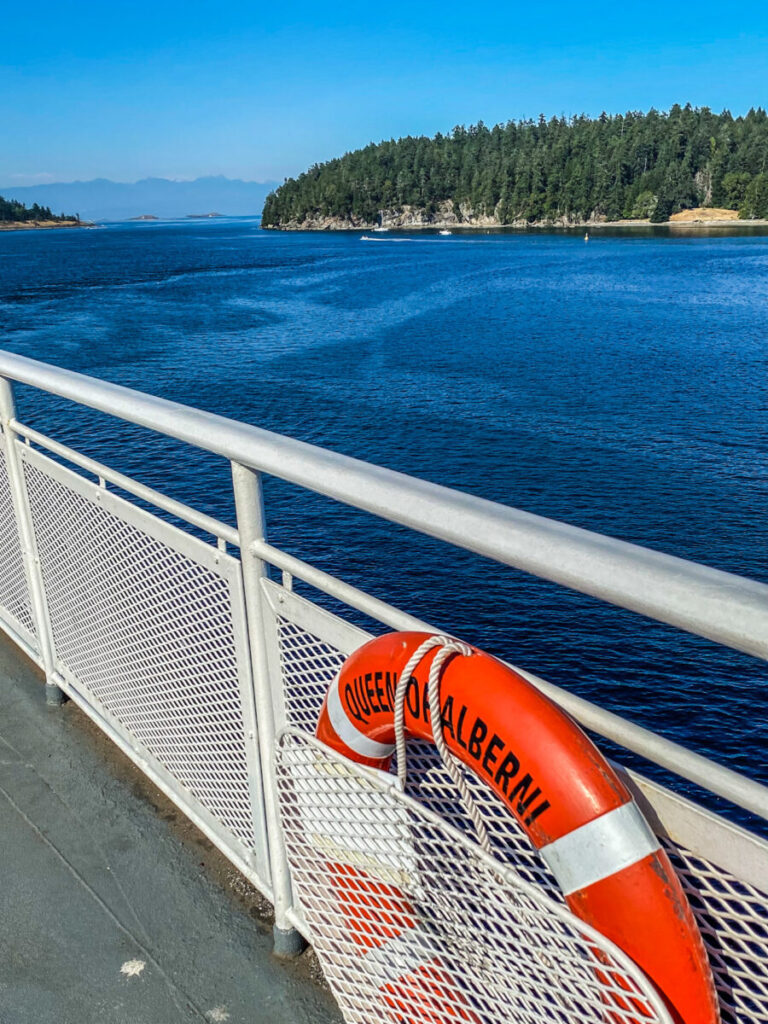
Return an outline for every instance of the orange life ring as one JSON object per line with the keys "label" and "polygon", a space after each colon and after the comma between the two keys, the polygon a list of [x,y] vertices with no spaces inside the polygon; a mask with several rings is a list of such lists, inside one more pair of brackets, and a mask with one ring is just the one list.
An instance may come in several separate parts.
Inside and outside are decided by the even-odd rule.
{"label": "orange life ring", "polygon": [[[699,931],[675,871],[627,789],[594,744],[565,712],[509,667],[473,647],[470,656],[453,655],[444,665],[440,686],[442,729],[448,748],[499,796],[549,865],[572,912],[622,949],[652,979],[677,1024],[717,1024],[720,1018],[710,967]],[[388,770],[395,747],[394,698],[399,675],[428,634],[406,632],[387,634],[363,645],[346,660],[325,698],[316,731],[319,740],[357,763]],[[405,735],[433,741],[426,682],[435,649],[425,656],[408,682],[405,697]],[[391,900],[382,899],[381,908],[396,933],[398,926]],[[400,912],[405,921],[411,912],[400,896]]]}

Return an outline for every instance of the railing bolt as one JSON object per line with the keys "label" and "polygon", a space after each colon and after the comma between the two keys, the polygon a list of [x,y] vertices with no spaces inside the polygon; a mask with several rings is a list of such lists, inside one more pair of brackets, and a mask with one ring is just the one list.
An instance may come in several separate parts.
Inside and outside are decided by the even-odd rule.
{"label": "railing bolt", "polygon": [[298,957],[303,952],[307,945],[306,941],[296,929],[290,928],[286,929],[273,925],[273,952],[275,956],[281,959],[292,959]]}
{"label": "railing bolt", "polygon": [[54,707],[59,707],[67,700],[63,690],[58,685],[51,683],[46,683],[45,690],[45,701],[47,706]]}

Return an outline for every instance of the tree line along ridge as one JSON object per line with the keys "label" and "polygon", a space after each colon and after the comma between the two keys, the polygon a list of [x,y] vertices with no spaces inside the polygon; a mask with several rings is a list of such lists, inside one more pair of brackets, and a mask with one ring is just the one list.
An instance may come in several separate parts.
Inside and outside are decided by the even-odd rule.
{"label": "tree line along ridge", "polygon": [[30,208],[15,200],[9,200],[0,196],[0,223],[23,223],[48,221],[53,222],[74,220],[80,218],[63,215],[54,215],[49,207],[45,207],[35,203]]}
{"label": "tree line along ridge", "polygon": [[565,223],[643,219],[661,223],[680,211],[705,205],[735,210],[745,219],[768,218],[768,114],[756,107],[743,117],[675,104],[668,112],[630,112],[625,114],[512,121],[489,128],[481,122],[468,128],[457,126],[451,133],[379,142],[313,167],[283,184],[267,197],[262,222],[265,227],[310,226],[324,217],[357,226],[377,223],[389,211],[418,211],[423,222],[439,221],[449,208],[458,222],[487,218],[500,224]]}

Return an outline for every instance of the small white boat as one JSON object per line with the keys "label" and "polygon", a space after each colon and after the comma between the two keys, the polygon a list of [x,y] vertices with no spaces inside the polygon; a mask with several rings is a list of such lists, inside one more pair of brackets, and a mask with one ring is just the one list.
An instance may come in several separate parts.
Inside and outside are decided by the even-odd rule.
{"label": "small white boat", "polygon": [[439,231],[439,235],[444,236],[448,236],[452,235],[452,231],[445,229]]}
{"label": "small white boat", "polygon": [[386,227],[382,226],[378,226],[373,229],[375,233],[376,232],[378,233],[387,232],[389,229]]}

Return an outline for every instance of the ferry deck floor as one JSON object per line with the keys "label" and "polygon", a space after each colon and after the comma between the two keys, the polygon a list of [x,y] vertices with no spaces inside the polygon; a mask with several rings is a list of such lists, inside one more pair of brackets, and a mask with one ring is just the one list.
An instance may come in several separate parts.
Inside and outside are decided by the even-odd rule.
{"label": "ferry deck floor", "polygon": [[318,969],[310,950],[294,962],[282,963],[272,958],[269,906],[186,819],[70,701],[60,708],[45,707],[42,675],[4,635],[0,635],[0,1024],[179,1024],[196,1021],[240,1024],[337,1024],[342,1019],[330,995],[318,982]]}

